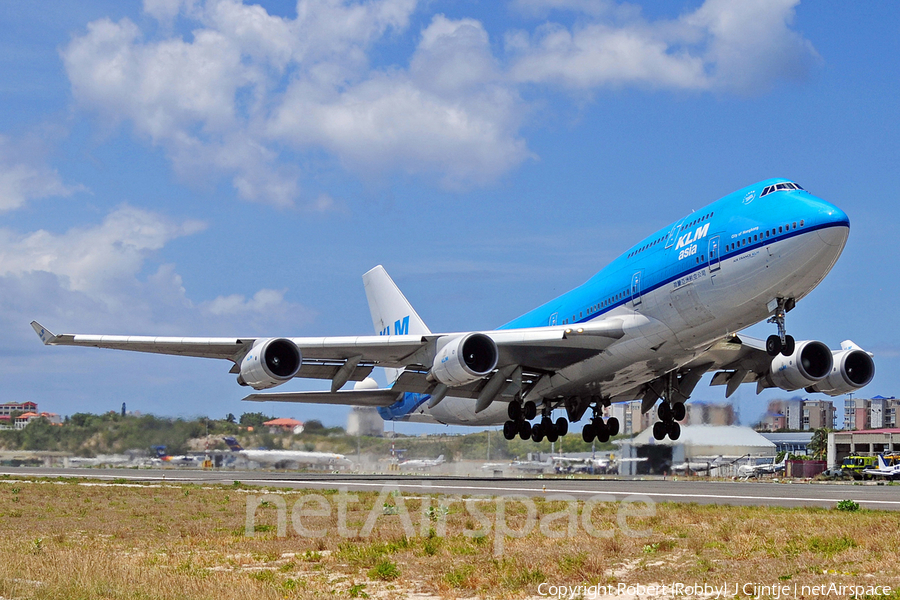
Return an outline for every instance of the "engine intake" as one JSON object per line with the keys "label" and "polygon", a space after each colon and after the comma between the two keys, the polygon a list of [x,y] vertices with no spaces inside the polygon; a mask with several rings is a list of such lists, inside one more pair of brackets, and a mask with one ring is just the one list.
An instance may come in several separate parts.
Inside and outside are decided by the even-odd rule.
{"label": "engine intake", "polygon": [[450,387],[458,387],[478,380],[493,371],[497,364],[499,353],[495,342],[489,336],[479,333],[471,333],[449,340],[436,354],[431,372],[434,378],[440,382]]}
{"label": "engine intake", "polygon": [[831,372],[833,365],[832,351],[824,343],[817,341],[802,341],[796,343],[795,350],[790,356],[778,355],[772,360],[770,378],[773,385],[787,391],[792,391],[810,386],[823,379]]}
{"label": "engine intake", "polygon": [[846,394],[868,385],[874,377],[875,371],[874,360],[865,351],[858,349],[833,351],[833,367],[830,373],[826,378],[807,388],[807,391],[824,393],[831,396]]}
{"label": "engine intake", "polygon": [[302,356],[300,350],[292,341],[282,338],[271,338],[258,341],[248,353],[241,362],[238,383],[259,390],[275,387],[293,378],[298,372],[302,364]]}

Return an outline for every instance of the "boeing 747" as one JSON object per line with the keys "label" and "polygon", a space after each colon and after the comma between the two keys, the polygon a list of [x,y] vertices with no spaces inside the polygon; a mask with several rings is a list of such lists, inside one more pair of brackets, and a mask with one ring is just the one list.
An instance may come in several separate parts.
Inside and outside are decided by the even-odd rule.
{"label": "boeing 747", "polygon": [[[837,351],[816,340],[796,340],[787,332],[786,315],[827,276],[843,250],[849,234],[849,218],[842,210],[786,179],[770,179],[738,190],[640,240],[585,283],[494,330],[432,333],[380,265],[362,276],[376,335],[344,337],[210,338],[54,334],[36,322],[31,323],[44,344],[86,346],[230,360],[239,384],[261,390],[278,386],[296,377],[331,380],[330,390],[321,392],[280,392],[248,395],[245,400],[376,406],[384,419],[483,426],[503,423],[504,437],[553,441],[567,433],[570,423],[588,418],[581,431],[584,441],[607,440],[621,429],[616,418],[603,418],[603,409],[612,403],[640,399],[644,413],[658,405],[653,437],[678,439],[685,404],[704,374],[712,373],[711,386],[723,386],[727,398],[742,384],[793,391],[801,389],[836,396],[858,390],[871,382],[876,368],[872,356],[848,340]],[[759,341],[737,332],[765,320],[775,327],[768,339]],[[389,387],[379,389],[369,377],[375,367],[386,368]],[[554,409],[565,409],[565,417],[551,419]],[[349,381],[364,382],[353,389],[342,389]]]}

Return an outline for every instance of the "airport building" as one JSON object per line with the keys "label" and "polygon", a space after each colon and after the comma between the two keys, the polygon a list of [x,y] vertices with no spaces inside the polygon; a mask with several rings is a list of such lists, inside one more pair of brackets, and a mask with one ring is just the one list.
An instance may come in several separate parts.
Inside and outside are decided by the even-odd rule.
{"label": "airport building", "polygon": [[16,402],[8,402],[0,404],[0,427],[10,427],[14,424],[12,416],[14,413],[19,414],[29,413],[31,412],[36,413],[38,408],[37,404],[29,401],[20,403]]}
{"label": "airport building", "polygon": [[661,441],[654,440],[650,429],[643,431],[632,439],[619,442],[620,458],[619,473],[625,475],[656,474],[672,473],[677,465],[688,463],[702,463],[707,462],[730,463],[731,472],[726,465],[718,469],[716,475],[729,476],[736,474],[738,466],[761,459],[773,460],[776,455],[776,445],[749,427],[700,425],[689,425],[681,427],[681,435],[676,442],[668,438]]}
{"label": "airport building", "polygon": [[831,432],[828,436],[827,461],[829,470],[842,464],[844,458],[853,455],[872,456],[885,453],[895,453],[900,454],[900,428],[887,428],[883,429],[857,430],[844,430]]}

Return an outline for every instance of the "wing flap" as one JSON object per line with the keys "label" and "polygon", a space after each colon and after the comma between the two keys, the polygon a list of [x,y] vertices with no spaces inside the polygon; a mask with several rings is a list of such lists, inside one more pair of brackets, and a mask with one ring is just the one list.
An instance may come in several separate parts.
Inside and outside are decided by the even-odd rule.
{"label": "wing flap", "polygon": [[282,392],[250,394],[242,400],[249,401],[264,402],[268,401],[357,406],[382,407],[390,406],[398,400],[403,393],[388,389],[375,389],[373,390],[345,390],[334,392]]}

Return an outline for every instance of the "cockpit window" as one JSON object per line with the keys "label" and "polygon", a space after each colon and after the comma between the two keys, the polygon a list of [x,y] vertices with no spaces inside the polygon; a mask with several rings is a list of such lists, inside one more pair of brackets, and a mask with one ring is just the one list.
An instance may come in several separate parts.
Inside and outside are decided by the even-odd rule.
{"label": "cockpit window", "polygon": [[800,190],[805,189],[795,183],[791,182],[785,182],[772,185],[766,187],[760,195],[760,197],[765,196],[775,191]]}

